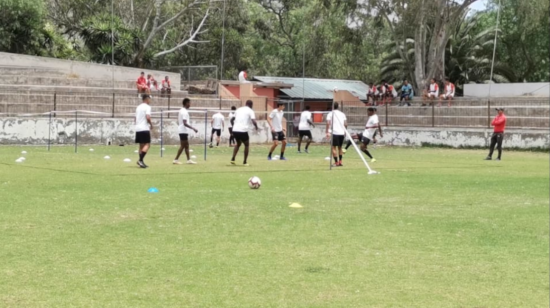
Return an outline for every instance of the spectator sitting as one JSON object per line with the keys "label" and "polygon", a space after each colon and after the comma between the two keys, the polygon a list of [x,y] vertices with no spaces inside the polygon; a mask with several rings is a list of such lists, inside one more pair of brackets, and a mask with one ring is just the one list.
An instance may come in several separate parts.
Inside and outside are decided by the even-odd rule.
{"label": "spectator sitting", "polygon": [[161,95],[161,97],[170,97],[171,95],[171,83],[169,79],[169,76],[165,76],[165,78],[162,82]]}
{"label": "spectator sitting", "polygon": [[140,95],[143,94],[149,94],[150,92],[147,82],[147,81],[145,78],[145,73],[143,72],[141,72],[140,76],[137,81],[136,84],[137,85],[138,97],[142,96]]}
{"label": "spectator sitting", "polygon": [[382,102],[381,105],[383,105],[385,101],[386,91],[386,84],[385,80],[382,80],[381,85],[377,88],[378,92],[378,100]]}
{"label": "spectator sitting", "polygon": [[[367,100],[366,105],[369,106],[376,106],[379,93],[377,87],[374,83],[371,82],[369,85],[369,88],[366,96]],[[369,99],[372,99],[372,105],[369,101]]]}
{"label": "spectator sitting", "polygon": [[439,106],[440,108],[442,99],[448,100],[448,107],[451,107],[451,102],[455,95],[455,86],[454,84],[450,82],[449,78],[446,78],[445,81],[445,93],[440,96],[440,98],[438,106]]}
{"label": "spectator sitting", "polygon": [[[424,92],[424,99],[435,100],[438,96],[439,98],[439,87],[437,83],[436,82],[435,78],[433,78],[430,80],[430,84],[427,91]],[[423,102],[422,106],[426,106],[426,104],[427,103]]]}
{"label": "spectator sitting", "polygon": [[409,100],[412,99],[413,95],[413,91],[412,87],[409,83],[408,80],[404,80],[403,87],[402,85],[401,91],[400,102],[399,106],[403,106],[403,100],[406,102],[404,103],[408,105],[406,106],[411,106]]}
{"label": "spectator sitting", "polygon": [[384,82],[384,86],[386,90],[385,100],[384,104],[391,104],[392,100],[397,97],[397,93],[393,85],[389,84],[386,82]]}
{"label": "spectator sitting", "polygon": [[153,91],[159,91],[158,83],[157,82],[152,75],[149,74],[148,77],[148,82],[147,84],[150,90],[149,94],[150,93]]}

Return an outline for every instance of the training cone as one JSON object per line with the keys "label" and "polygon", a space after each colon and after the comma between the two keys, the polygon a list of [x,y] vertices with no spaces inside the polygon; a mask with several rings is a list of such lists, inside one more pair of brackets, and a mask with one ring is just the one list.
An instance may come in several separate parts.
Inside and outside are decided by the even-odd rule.
{"label": "training cone", "polygon": [[127,163],[131,162],[131,159],[127,158],[123,160],[123,161]]}
{"label": "training cone", "polygon": [[291,208],[303,208],[303,206],[298,203],[293,203],[288,206]]}
{"label": "training cone", "polygon": [[26,151],[22,151],[21,154],[27,154],[27,152]]}
{"label": "training cone", "polygon": [[328,160],[326,161],[330,160],[330,157],[325,157],[325,160]]}
{"label": "training cone", "polygon": [[108,160],[109,158],[110,160],[110,156],[105,156],[104,159]]}
{"label": "training cone", "polygon": [[157,188],[153,187],[148,189],[148,193],[158,193],[159,191]]}
{"label": "training cone", "polygon": [[92,152],[95,150],[91,148],[90,147],[89,151]]}

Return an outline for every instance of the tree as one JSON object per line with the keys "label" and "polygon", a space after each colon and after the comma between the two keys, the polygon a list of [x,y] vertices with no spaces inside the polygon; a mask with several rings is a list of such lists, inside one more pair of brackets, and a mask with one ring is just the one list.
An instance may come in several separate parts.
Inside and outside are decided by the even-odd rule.
{"label": "tree", "polygon": [[[434,78],[440,80],[444,78],[445,55],[445,48],[452,32],[451,29],[455,28],[461,17],[471,4],[478,0],[464,0],[460,3],[446,0],[416,0],[412,1],[398,0],[370,0],[364,10],[370,15],[374,13],[383,15],[391,31],[395,46],[402,59],[408,63],[414,63],[414,76],[411,80],[417,91],[424,88],[427,84],[429,79]],[[401,46],[406,46],[406,40],[412,29],[414,39],[414,58],[410,57]]]}

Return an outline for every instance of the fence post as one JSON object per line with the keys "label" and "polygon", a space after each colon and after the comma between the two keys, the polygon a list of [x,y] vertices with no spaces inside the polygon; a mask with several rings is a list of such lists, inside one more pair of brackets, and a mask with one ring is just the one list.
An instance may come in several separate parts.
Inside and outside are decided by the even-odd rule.
{"label": "fence post", "polygon": [[488,99],[487,110],[487,126],[490,130],[491,126],[491,104],[490,99]]}
{"label": "fence post", "polygon": [[161,108],[160,127],[160,156],[162,159],[163,155],[163,111]]}
{"label": "fence post", "polygon": [[52,117],[52,113],[50,110],[49,117],[49,124],[48,141],[48,151],[50,151],[51,145],[51,133]]}
{"label": "fence post", "polygon": [[77,153],[78,137],[78,111],[75,111],[75,153]]}
{"label": "fence post", "polygon": [[207,156],[207,122],[208,112],[209,111],[205,110],[205,119],[204,117],[205,123],[205,128],[204,133],[205,131],[204,142],[204,159],[206,162]]}
{"label": "fence post", "polygon": [[432,127],[435,127],[435,103],[430,104],[432,105]]}
{"label": "fence post", "polygon": [[171,97],[170,97],[171,95],[169,95],[168,98],[168,110],[167,117],[170,118],[171,101]]}
{"label": "fence post", "polygon": [[[55,112],[57,110],[56,107],[57,99],[56,101],[57,96],[55,91],[54,93],[54,97],[53,110]],[[54,113],[54,118],[55,116],[56,118],[56,113]]]}
{"label": "fence post", "polygon": [[388,124],[389,112],[388,108],[388,104],[385,104],[385,125],[387,128]]}
{"label": "fence post", "polygon": [[115,116],[115,94],[113,91],[112,98],[112,118],[116,117]]}

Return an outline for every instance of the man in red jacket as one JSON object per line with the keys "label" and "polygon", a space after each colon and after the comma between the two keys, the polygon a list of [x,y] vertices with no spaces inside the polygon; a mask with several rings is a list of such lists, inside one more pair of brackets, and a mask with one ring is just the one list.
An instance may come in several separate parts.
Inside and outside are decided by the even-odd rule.
{"label": "man in red jacket", "polygon": [[506,123],[506,117],[504,114],[504,108],[497,108],[498,115],[494,119],[491,124],[494,128],[494,132],[491,138],[490,150],[489,155],[484,160],[492,160],[492,156],[494,151],[495,145],[497,145],[498,153],[498,158],[495,160],[500,161],[501,159],[502,149],[502,145]]}

